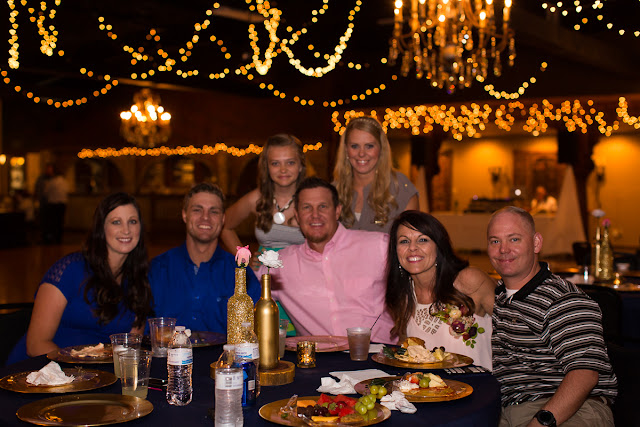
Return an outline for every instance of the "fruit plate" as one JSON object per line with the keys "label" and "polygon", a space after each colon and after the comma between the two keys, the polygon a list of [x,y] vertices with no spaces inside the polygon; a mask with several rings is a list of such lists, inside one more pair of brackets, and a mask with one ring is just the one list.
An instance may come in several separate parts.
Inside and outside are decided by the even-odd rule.
{"label": "fruit plate", "polygon": [[286,338],[285,345],[285,349],[291,351],[296,351],[297,343],[300,341],[311,341],[316,342],[316,352],[335,352],[347,350],[349,349],[348,338],[345,336],[332,336],[299,336]]}
{"label": "fruit plate", "polygon": [[[313,425],[336,425],[335,421],[326,423],[318,422],[306,422],[297,417],[293,417],[281,418],[280,409],[288,403],[290,399],[282,399],[262,406],[259,411],[259,415],[264,419],[271,422],[282,425],[294,426]],[[376,402],[375,407],[377,411],[377,417],[371,420],[352,422],[340,422],[339,425],[358,426],[365,426],[377,424],[384,421],[390,417],[392,411]],[[303,397],[299,397],[298,400],[310,400],[317,401],[321,396],[307,396]]]}
{"label": "fruit plate", "polygon": [[21,393],[66,393],[92,390],[110,385],[116,382],[117,378],[113,373],[98,370],[77,367],[73,368],[66,368],[62,370],[67,376],[72,375],[76,378],[70,383],[55,386],[45,385],[34,385],[30,384],[25,380],[32,371],[18,373],[6,376],[0,379],[0,388]]}
{"label": "fruit plate", "polygon": [[474,362],[472,358],[467,356],[454,353],[450,353],[451,356],[440,362],[424,363],[417,363],[402,361],[394,358],[390,358],[381,353],[377,353],[371,356],[373,361],[386,365],[397,367],[413,369],[443,369],[457,367],[462,367],[470,365]]}
{"label": "fruit plate", "polygon": [[[418,391],[402,392],[409,402],[437,402],[457,400],[468,396],[473,393],[473,388],[469,385],[459,381],[447,379],[442,379],[453,391],[447,394],[443,394],[425,389],[419,389]],[[370,394],[369,389],[369,385],[373,379],[369,379],[361,382],[355,385],[355,392],[363,395]],[[385,385],[389,393],[398,389],[390,383],[402,378],[402,376],[381,377],[380,379],[386,381]]]}

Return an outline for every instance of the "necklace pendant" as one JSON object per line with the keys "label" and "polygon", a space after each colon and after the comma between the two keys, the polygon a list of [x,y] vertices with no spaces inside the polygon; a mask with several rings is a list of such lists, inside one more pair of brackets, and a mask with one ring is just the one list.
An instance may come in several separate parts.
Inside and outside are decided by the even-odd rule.
{"label": "necklace pendant", "polygon": [[280,225],[284,223],[285,221],[285,215],[281,212],[275,212],[273,216],[273,222],[276,224]]}

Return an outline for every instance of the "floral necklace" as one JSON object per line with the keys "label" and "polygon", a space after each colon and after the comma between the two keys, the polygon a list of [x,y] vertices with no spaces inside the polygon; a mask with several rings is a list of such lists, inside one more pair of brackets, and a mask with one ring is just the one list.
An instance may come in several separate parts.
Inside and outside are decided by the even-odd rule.
{"label": "floral necklace", "polygon": [[[485,332],[484,328],[479,326],[473,315],[468,315],[468,308],[462,304],[459,306],[452,303],[432,303],[429,312],[430,315],[439,319],[444,323],[449,325],[449,333],[455,338],[461,338],[466,345],[472,348],[475,347],[477,336]],[[415,292],[415,287],[413,279],[410,279],[415,301],[417,302],[417,298]]]}

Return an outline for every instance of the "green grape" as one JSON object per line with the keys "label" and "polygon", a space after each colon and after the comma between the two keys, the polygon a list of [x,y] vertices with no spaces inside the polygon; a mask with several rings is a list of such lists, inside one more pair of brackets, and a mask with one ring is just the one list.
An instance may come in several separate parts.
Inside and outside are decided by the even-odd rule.
{"label": "green grape", "polygon": [[376,385],[370,385],[369,388],[371,394],[376,395],[379,393],[379,389],[380,387]]}
{"label": "green grape", "polygon": [[366,414],[368,410],[365,404],[358,402],[355,406],[354,408],[358,413],[362,415]]}
{"label": "green grape", "polygon": [[422,388],[428,388],[429,386],[430,381],[429,377],[423,377],[419,382],[419,387]]}
{"label": "green grape", "polygon": [[380,386],[378,390],[378,397],[380,398],[388,393],[388,392],[385,386]]}
{"label": "green grape", "polygon": [[366,408],[368,410],[370,410],[374,408],[375,406],[375,401],[367,403]]}
{"label": "green grape", "polygon": [[377,414],[377,409],[372,409],[367,412],[368,418],[369,420],[373,420],[377,418],[378,412]]}

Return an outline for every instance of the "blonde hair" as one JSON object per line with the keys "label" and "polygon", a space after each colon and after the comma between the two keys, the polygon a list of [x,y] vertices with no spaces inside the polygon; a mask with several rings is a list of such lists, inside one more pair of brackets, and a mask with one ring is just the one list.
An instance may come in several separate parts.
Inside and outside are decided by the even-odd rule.
{"label": "blonde hair", "polygon": [[258,167],[259,172],[258,183],[258,188],[260,192],[260,196],[256,204],[256,214],[257,212],[256,227],[267,233],[270,231],[273,224],[273,217],[272,213],[274,194],[274,183],[269,174],[268,157],[268,152],[271,147],[282,147],[291,146],[295,148],[297,154],[301,169],[296,182],[296,188],[306,176],[306,160],[302,144],[299,139],[292,135],[286,134],[277,134],[269,138],[265,144],[259,158]]}
{"label": "blonde hair", "polygon": [[390,191],[391,179],[397,185],[396,173],[392,171],[391,153],[390,144],[381,124],[374,117],[366,116],[350,120],[340,140],[336,164],[333,175],[342,207],[341,222],[348,228],[352,227],[355,221],[355,216],[351,206],[353,198],[353,171],[347,155],[347,147],[349,136],[354,129],[364,131],[372,135],[380,145],[380,154],[376,167],[374,180],[366,202],[374,212],[374,219],[382,228],[389,220],[390,208],[397,209],[398,205]]}

